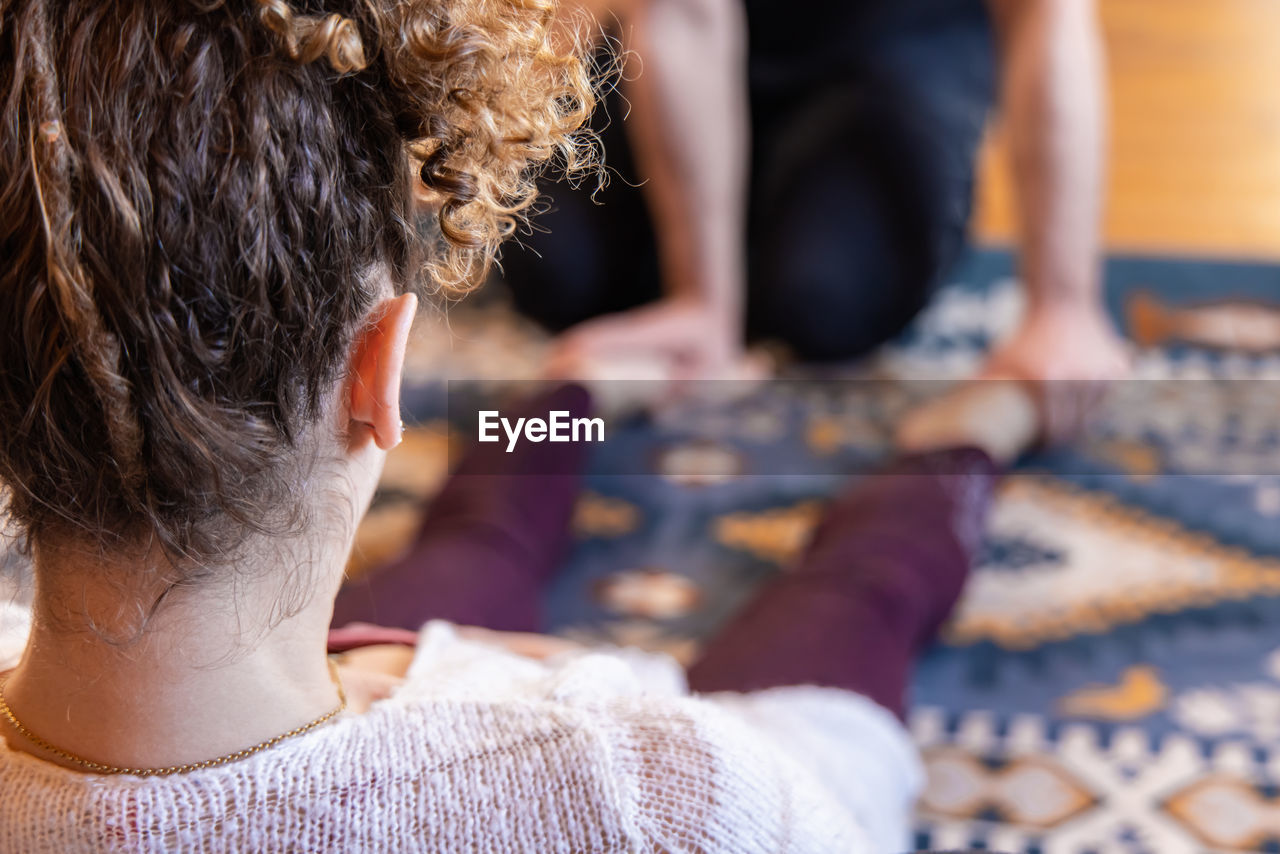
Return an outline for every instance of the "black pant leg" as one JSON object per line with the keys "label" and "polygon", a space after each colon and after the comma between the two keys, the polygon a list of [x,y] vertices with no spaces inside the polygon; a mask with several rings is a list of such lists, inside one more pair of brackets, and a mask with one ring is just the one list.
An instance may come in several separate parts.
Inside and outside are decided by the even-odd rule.
{"label": "black pant leg", "polygon": [[555,333],[592,317],[642,305],[657,298],[662,293],[653,231],[643,193],[634,168],[623,122],[626,107],[617,92],[610,92],[592,122],[601,135],[610,180],[602,189],[591,179],[576,187],[562,181],[542,184],[544,209],[533,217],[533,233],[522,235],[505,249],[501,263],[504,279],[519,311]]}
{"label": "black pant leg", "polygon": [[985,16],[952,16],[935,27],[898,33],[881,41],[834,83],[824,76],[819,84],[799,74],[755,98],[756,152],[752,201],[750,322],[754,335],[783,339],[802,358],[817,360],[849,359],[868,353],[902,331],[926,304],[964,244],[971,205],[975,157],[994,90],[994,57]]}

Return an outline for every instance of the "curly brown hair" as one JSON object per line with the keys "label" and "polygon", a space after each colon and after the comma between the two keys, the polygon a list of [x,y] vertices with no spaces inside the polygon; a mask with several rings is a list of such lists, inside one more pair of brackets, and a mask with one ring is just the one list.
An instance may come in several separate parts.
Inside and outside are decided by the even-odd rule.
{"label": "curly brown hair", "polygon": [[340,374],[355,325],[368,313],[388,273],[398,291],[421,286],[457,291],[480,278],[535,198],[534,172],[550,162],[571,173],[592,167],[593,144],[581,127],[593,106],[592,81],[577,49],[554,38],[551,0],[116,0],[8,0],[0,5],[0,480],[9,488],[9,511],[31,544],[86,538],[100,546],[158,544],[183,564],[216,563],[249,533],[285,523],[276,508],[297,506],[299,479],[283,475]]}

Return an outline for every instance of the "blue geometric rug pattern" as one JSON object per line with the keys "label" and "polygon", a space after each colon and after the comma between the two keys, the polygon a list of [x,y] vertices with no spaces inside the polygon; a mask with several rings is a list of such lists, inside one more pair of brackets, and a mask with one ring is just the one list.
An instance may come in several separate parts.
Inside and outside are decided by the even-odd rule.
{"label": "blue geometric rug pattern", "polygon": [[[919,849],[980,849],[1038,854],[1280,851],[1280,422],[1266,392],[1280,373],[1280,340],[1274,355],[1210,352],[1172,344],[1142,352],[1130,401],[1108,408],[1079,447],[1032,458],[1002,487],[979,565],[945,641],[925,657],[914,679],[910,727],[924,753],[930,780],[920,804],[916,842]],[[897,383],[807,383],[799,377],[728,404],[691,407],[658,420],[627,424],[596,454],[576,522],[578,541],[547,606],[555,630],[566,635],[664,650],[685,659],[770,574],[784,570],[842,478],[832,475],[884,457],[887,425],[908,401]],[[1019,298],[1008,255],[988,252],[969,257],[920,322],[869,370],[874,377],[957,376],[975,364],[992,337],[1015,322]],[[1280,299],[1280,267],[1187,259],[1111,260],[1107,272],[1109,302],[1121,325],[1131,295],[1149,290],[1170,306],[1237,300],[1260,310]],[[1175,378],[1201,379],[1206,399],[1169,417],[1141,400]],[[1249,379],[1239,387],[1205,384],[1207,377]],[[635,474],[636,459],[649,460],[650,474]]]}

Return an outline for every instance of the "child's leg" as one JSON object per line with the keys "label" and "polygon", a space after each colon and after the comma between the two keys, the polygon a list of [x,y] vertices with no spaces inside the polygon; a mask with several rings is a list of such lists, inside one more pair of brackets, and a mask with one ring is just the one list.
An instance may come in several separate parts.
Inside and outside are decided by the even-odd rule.
{"label": "child's leg", "polygon": [[[336,600],[333,627],[359,622],[415,630],[432,618],[499,630],[536,631],[541,627],[541,593],[568,545],[570,523],[587,451],[581,443],[525,443],[508,455],[503,444],[477,445],[451,476],[430,507],[415,542],[405,557],[344,588]],[[581,387],[565,386],[520,407],[519,414],[546,416],[552,410],[566,410],[575,418],[589,415],[590,400]]]}
{"label": "child's leg", "polygon": [[979,541],[997,473],[991,458],[981,450],[965,448],[906,457],[883,473],[865,478],[832,505],[799,564],[765,585],[743,612],[718,634],[688,673],[694,691],[753,691],[777,686],[809,684],[841,688],[863,694],[903,717],[906,685],[916,652],[932,637],[959,597]]}

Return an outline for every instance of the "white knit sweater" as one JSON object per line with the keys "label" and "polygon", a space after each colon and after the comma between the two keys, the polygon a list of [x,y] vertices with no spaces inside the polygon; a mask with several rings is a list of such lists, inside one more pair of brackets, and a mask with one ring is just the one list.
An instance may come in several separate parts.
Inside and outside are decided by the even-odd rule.
{"label": "white knit sweater", "polygon": [[697,699],[685,696],[679,670],[668,659],[623,652],[578,654],[540,663],[459,638],[446,623],[426,626],[406,683],[390,700],[232,765],[166,778],[99,777],[76,772],[0,747],[0,852],[457,852],[877,852],[902,850],[906,813],[919,781],[919,767],[905,735],[890,715],[862,698],[830,689],[796,688]]}

